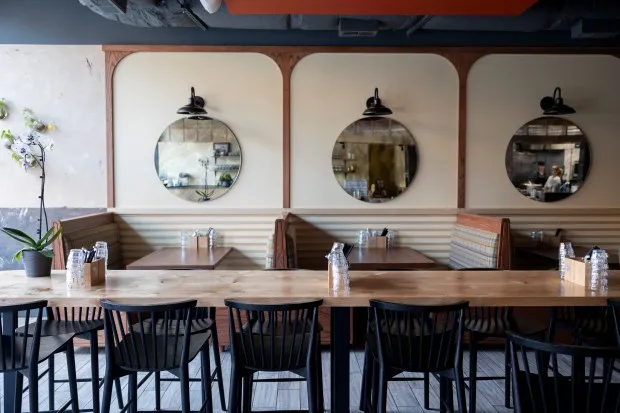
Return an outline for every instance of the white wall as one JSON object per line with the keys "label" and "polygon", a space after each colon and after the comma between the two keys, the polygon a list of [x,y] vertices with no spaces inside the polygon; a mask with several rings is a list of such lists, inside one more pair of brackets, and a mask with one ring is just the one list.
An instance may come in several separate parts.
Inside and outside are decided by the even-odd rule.
{"label": "white wall", "polygon": [[[0,98],[5,98],[11,109],[10,117],[0,123],[0,130],[9,129],[14,133],[26,132],[21,115],[23,108],[30,108],[43,120],[57,124],[57,130],[49,135],[55,139],[55,150],[49,155],[47,166],[46,203],[48,207],[106,207],[105,145],[105,133],[104,56],[100,46],[72,46],[0,45]],[[0,208],[29,207],[38,207],[38,194],[40,186],[39,173],[33,170],[25,174],[18,164],[10,158],[10,151],[0,147]]]}
{"label": "white wall", "polygon": [[[291,95],[291,148],[291,207],[298,208],[456,208],[456,196],[458,108],[458,76],[452,64],[441,56],[428,54],[315,54],[302,59],[295,68],[292,76]],[[392,117],[402,123],[414,135],[419,151],[419,167],[415,178],[405,193],[394,200],[384,204],[371,204],[355,200],[340,187],[332,171],[331,160],[332,149],[340,133],[351,123],[362,116],[367,98],[373,94],[377,86],[384,104],[394,111]]]}
{"label": "white wall", "polygon": [[[252,53],[138,53],[126,57],[117,67],[114,80],[114,124],[115,192],[117,208],[179,208],[265,208],[282,207],[282,118],[283,114],[282,77],[276,63],[264,55]],[[236,136],[241,147],[243,159],[240,175],[233,188],[223,197],[204,203],[185,201],[168,192],[161,184],[154,168],[153,157],[155,147],[163,129],[182,116],[176,114],[177,109],[188,102],[191,86],[195,86],[196,94],[206,99],[208,115],[227,124]]]}
{"label": "white wall", "polygon": [[[491,55],[481,59],[473,66],[468,79],[467,128],[467,156],[466,191],[468,208],[528,208],[620,208],[620,188],[616,182],[620,174],[620,163],[617,158],[620,153],[620,141],[618,134],[620,127],[620,59],[610,56]],[[551,203],[542,203],[530,200],[516,191],[508,178],[505,167],[505,157],[506,149],[513,134],[519,127],[542,114],[539,104],[541,97],[551,95],[556,86],[561,86],[565,103],[575,108],[577,113],[566,117],[580,127],[588,137],[591,148],[592,163],[586,182],[578,192],[563,201]]]}

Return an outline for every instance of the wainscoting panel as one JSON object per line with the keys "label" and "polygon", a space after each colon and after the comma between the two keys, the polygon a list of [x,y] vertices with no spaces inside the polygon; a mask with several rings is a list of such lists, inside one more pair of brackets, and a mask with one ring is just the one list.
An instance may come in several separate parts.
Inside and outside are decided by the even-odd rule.
{"label": "wainscoting panel", "polygon": [[449,247],[451,231],[456,219],[454,212],[418,212],[412,215],[405,212],[383,215],[344,211],[337,215],[327,215],[323,213],[295,213],[299,218],[295,223],[298,254],[298,267],[303,268],[314,269],[326,268],[326,262],[324,256],[329,252],[332,242],[337,240],[357,244],[357,237],[358,231],[368,228],[379,230],[386,227],[396,231],[396,245],[414,248],[438,262],[446,264],[449,257]]}
{"label": "wainscoting panel", "polygon": [[126,264],[136,260],[161,247],[180,246],[180,231],[204,230],[211,226],[216,229],[220,245],[235,249],[222,263],[217,269],[259,269],[265,266],[266,246],[269,235],[273,233],[275,220],[279,214],[259,214],[255,215],[247,214],[160,214],[153,213],[145,214],[128,214],[118,213],[117,218],[121,233],[123,258]]}
{"label": "wainscoting panel", "polygon": [[[121,231],[123,258],[128,263],[144,256],[157,248],[180,245],[180,230],[189,231],[214,227],[217,231],[221,244],[236,249],[223,262],[219,269],[256,269],[264,267],[267,239],[274,229],[274,220],[289,211],[298,217],[294,222],[298,255],[298,267],[309,269],[326,269],[325,256],[330,249],[332,243],[337,240],[357,244],[357,231],[367,228],[381,230],[384,226],[396,231],[396,245],[414,248],[440,263],[447,264],[449,257],[451,232],[456,220],[456,210],[343,210],[293,209],[287,210],[273,209],[236,212],[221,210],[208,215],[193,211],[187,214],[173,211],[160,212],[152,211],[116,211]],[[620,210],[592,210],[580,209],[552,212],[548,210],[471,210],[466,212],[510,218],[513,236],[528,236],[531,231],[542,229],[547,237],[552,237],[558,227],[564,229],[566,237],[575,244],[587,246],[595,245],[613,251],[620,252]]]}

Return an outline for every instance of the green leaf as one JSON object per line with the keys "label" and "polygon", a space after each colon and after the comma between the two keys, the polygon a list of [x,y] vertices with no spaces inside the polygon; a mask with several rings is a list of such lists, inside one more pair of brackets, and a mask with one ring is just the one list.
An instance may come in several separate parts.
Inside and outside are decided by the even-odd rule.
{"label": "green leaf", "polygon": [[5,227],[1,229],[2,232],[21,243],[36,249],[37,243],[35,240],[23,232],[19,230]]}
{"label": "green leaf", "polygon": [[39,252],[41,253],[41,254],[49,258],[53,258],[54,257],[54,253],[53,250],[46,249]]}
{"label": "green leaf", "polygon": [[15,254],[13,259],[16,261],[20,261],[22,260],[22,256],[24,251],[33,251],[33,249],[29,248],[23,248],[18,251]]}
{"label": "green leaf", "polygon": [[51,236],[54,231],[55,227],[54,229],[53,227],[47,231],[42,237],[41,236],[38,242],[37,240],[37,246],[39,246],[43,243],[46,242],[47,238]]}
{"label": "green leaf", "polygon": [[[47,247],[53,243],[60,235],[62,231],[61,227],[58,230],[49,240],[42,244],[38,244],[38,249],[43,249]],[[39,243],[48,236],[48,234],[54,230],[56,228],[52,228],[48,232],[43,239],[39,241]]]}

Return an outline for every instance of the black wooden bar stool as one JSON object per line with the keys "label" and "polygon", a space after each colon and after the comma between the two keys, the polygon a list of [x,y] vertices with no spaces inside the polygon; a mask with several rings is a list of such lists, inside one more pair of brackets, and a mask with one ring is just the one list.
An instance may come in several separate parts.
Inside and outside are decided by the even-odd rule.
{"label": "black wooden bar stool", "polygon": [[[98,332],[103,330],[102,307],[45,307],[46,316],[41,325],[41,337],[54,337],[68,334],[89,341],[90,351],[91,378],[76,379],[80,382],[90,382],[92,389],[92,409],[81,409],[80,412],[90,412],[99,413],[100,407],[99,387],[104,384],[99,375],[98,348]],[[46,371],[49,375],[48,386],[49,398],[48,402],[50,411],[55,411],[55,383],[66,383],[67,380],[55,378],[55,369],[54,354],[48,358],[48,366]],[[123,409],[123,401],[120,380],[115,381],[119,409]],[[22,336],[25,332],[25,327],[21,327],[16,331]],[[32,331],[32,324],[28,326]]]}
{"label": "black wooden bar stool", "polygon": [[200,411],[213,412],[212,402],[209,343],[210,332],[192,334],[192,325],[195,321],[196,299],[173,303],[150,305],[135,305],[114,303],[108,300],[102,300],[101,305],[104,310],[104,320],[106,367],[102,405],[102,411],[109,413],[112,393],[112,384],[115,379],[128,376],[129,398],[125,409],[131,413],[138,412],[138,391],[137,372],[151,373],[168,371],[179,378],[182,413],[190,413],[189,374],[189,364],[199,353],[201,357],[202,391],[202,405]]}
{"label": "black wooden bar stool", "polygon": [[[440,383],[440,412],[452,409],[453,397],[451,382],[455,382],[457,393],[458,411],[462,413],[467,411],[464,379],[462,369],[462,349],[461,345],[464,313],[468,306],[468,302],[460,302],[452,304],[432,306],[411,305],[370,300],[372,330],[366,337],[367,341],[365,363],[364,367],[365,383],[362,393],[366,401],[363,406],[365,412],[372,411],[384,413],[387,407],[387,390],[388,382],[401,373],[406,372],[431,374],[438,376]],[[408,379],[403,377],[400,381]]]}
{"label": "black wooden bar stool", "polygon": [[[255,304],[231,300],[224,300],[229,312],[229,326],[231,345],[231,380],[229,402],[229,413],[251,412],[252,388],[254,382],[271,381],[300,381],[304,379],[307,383],[309,412],[314,413],[324,412],[321,359],[319,348],[319,338],[318,309],[322,304],[322,299],[306,302],[275,304]],[[289,371],[301,377],[297,379],[253,379],[253,374],[260,371],[282,372]]]}
{"label": "black wooden bar stool", "polygon": [[[195,311],[194,319],[191,325],[191,334],[200,334],[209,333],[214,355],[215,369],[211,376],[211,382],[216,381],[218,385],[220,404],[222,410],[226,410],[225,394],[223,384],[223,374],[222,370],[215,314],[216,314],[216,307],[198,307]],[[178,378],[161,378],[161,372],[154,372],[155,390],[155,399],[156,410],[160,410],[161,400],[161,381],[178,381]],[[158,329],[163,328],[163,320],[159,320],[157,325]],[[192,382],[202,380],[198,378],[189,378]],[[176,327],[172,326],[173,330]]]}
{"label": "black wooden bar stool", "polygon": [[15,413],[22,412],[22,393],[24,392],[23,381],[24,376],[28,379],[29,407],[31,413],[39,413],[38,387],[38,380],[47,373],[49,374],[52,370],[38,374],[38,364],[52,358],[54,354],[64,352],[66,356],[69,386],[71,399],[60,410],[64,411],[70,406],[73,413],[77,413],[79,409],[75,362],[72,333],[67,334],[42,337],[42,314],[47,304],[46,300],[21,304],[0,306],[1,320],[8,316],[13,320],[10,324],[17,326],[20,319],[24,320],[23,327],[16,330],[7,331],[7,327],[3,325],[0,328],[2,335],[0,341],[0,373],[16,373],[16,391],[14,395],[4,395],[4,397],[14,397]]}
{"label": "black wooden bar stool", "polygon": [[[591,412],[590,413],[618,412],[620,404],[620,383],[613,379],[613,364],[620,358],[620,347],[599,347],[556,344],[508,333],[514,388],[515,413],[550,412],[575,413]],[[603,371],[599,378],[594,374],[598,371]]]}

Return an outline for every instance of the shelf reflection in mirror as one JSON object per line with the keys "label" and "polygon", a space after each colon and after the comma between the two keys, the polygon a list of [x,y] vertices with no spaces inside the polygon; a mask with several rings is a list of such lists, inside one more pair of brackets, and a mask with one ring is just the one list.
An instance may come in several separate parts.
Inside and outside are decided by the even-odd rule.
{"label": "shelf reflection in mirror", "polygon": [[552,202],[562,200],[569,197],[580,189],[586,180],[590,167],[591,162],[590,149],[587,138],[579,127],[567,119],[556,117],[541,117],[527,123],[517,130],[509,143],[506,154],[506,166],[508,177],[515,188],[524,196],[539,202]]}
{"label": "shelf reflection in mirror", "polygon": [[365,202],[376,203],[389,201],[397,197],[407,189],[415,177],[418,163],[418,152],[416,143],[410,132],[400,123],[394,119],[382,117],[370,117],[357,120],[344,129],[338,138],[333,148],[332,157],[332,170],[339,185],[352,197]]}
{"label": "shelf reflection in mirror", "polygon": [[157,176],[163,186],[167,188],[169,192],[187,201],[202,202],[209,201],[220,197],[227,193],[235,183],[239,175],[241,166],[241,150],[238,140],[228,126],[220,121],[203,116],[180,119],[169,125],[160,136],[155,151],[154,159]]}

